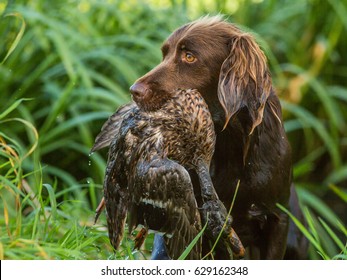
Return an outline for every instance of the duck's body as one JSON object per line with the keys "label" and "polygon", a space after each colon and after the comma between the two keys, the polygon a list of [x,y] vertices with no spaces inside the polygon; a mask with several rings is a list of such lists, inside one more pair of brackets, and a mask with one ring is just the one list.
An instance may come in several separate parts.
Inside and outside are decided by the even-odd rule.
{"label": "duck's body", "polygon": [[[170,258],[177,259],[200,231],[202,222],[206,220],[209,211],[221,211],[218,207],[222,207],[222,216],[226,219],[226,210],[215,193],[209,173],[209,167],[214,150],[215,136],[213,122],[207,105],[199,93],[195,90],[177,90],[159,109],[151,110],[145,110],[133,104],[123,107],[114,114],[106,124],[96,141],[93,151],[105,145],[108,133],[108,128],[112,127],[114,137],[110,145],[109,155],[104,183],[104,196],[110,240],[116,250],[123,236],[126,217],[129,212],[128,226],[131,232],[136,226],[141,225],[150,230],[163,234],[166,245],[167,252]],[[204,204],[200,206],[202,210],[201,218],[188,170],[195,170],[200,180],[202,200]],[[201,242],[197,242],[187,258],[198,260],[201,256]],[[216,221],[219,227],[225,221]],[[213,226],[209,231],[214,231],[217,226]],[[231,222],[227,225],[231,228]]]}

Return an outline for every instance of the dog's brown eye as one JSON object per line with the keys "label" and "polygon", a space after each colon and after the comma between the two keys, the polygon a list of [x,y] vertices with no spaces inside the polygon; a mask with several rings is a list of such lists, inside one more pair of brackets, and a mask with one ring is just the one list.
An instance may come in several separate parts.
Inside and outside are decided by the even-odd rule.
{"label": "dog's brown eye", "polygon": [[188,52],[187,51],[184,55],[183,59],[187,62],[190,63],[192,63],[196,61],[196,59],[194,55]]}

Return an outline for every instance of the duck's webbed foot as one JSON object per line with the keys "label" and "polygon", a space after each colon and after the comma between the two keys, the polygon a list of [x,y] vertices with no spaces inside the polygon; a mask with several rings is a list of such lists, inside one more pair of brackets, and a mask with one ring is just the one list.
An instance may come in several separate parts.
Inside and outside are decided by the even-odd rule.
{"label": "duck's webbed foot", "polygon": [[232,251],[233,258],[242,258],[245,254],[245,250],[240,239],[232,227],[232,219],[224,205],[219,199],[212,182],[209,172],[208,166],[204,161],[200,161],[197,167],[197,172],[201,188],[201,195],[203,204],[200,212],[203,224],[207,223],[206,233],[209,239],[214,242],[223,240],[222,244]]}
{"label": "duck's webbed foot", "polygon": [[228,213],[223,203],[218,199],[212,199],[204,202],[201,210],[203,223],[207,223],[206,233],[212,241],[223,240],[222,246],[226,245],[231,250],[233,254],[233,258],[241,258],[245,255],[245,250],[240,239],[232,227],[232,217]]}

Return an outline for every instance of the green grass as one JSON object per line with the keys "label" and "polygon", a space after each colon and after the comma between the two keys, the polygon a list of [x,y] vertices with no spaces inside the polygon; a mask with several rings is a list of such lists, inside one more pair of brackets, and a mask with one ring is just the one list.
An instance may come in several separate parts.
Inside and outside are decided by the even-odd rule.
{"label": "green grass", "polygon": [[126,237],[120,251],[114,254],[108,241],[104,214],[97,224],[93,225],[94,213],[102,194],[102,182],[105,168],[106,150],[89,155],[94,139],[106,118],[120,105],[130,100],[128,87],[161,60],[160,45],[164,38],[180,25],[207,13],[212,14],[222,13],[228,15],[228,19],[257,34],[257,39],[268,56],[274,82],[283,106],[285,125],[293,150],[294,178],[308,225],[306,229],[298,225],[311,241],[309,257],[313,259],[346,259],[347,133],[347,38],[347,2],[335,0],[253,1],[248,0],[238,1],[128,1],[120,0],[100,1],[92,0],[68,1],[0,1],[0,225],[0,259],[119,259],[148,258],[153,236],[146,239],[145,252],[132,252],[133,241]]}

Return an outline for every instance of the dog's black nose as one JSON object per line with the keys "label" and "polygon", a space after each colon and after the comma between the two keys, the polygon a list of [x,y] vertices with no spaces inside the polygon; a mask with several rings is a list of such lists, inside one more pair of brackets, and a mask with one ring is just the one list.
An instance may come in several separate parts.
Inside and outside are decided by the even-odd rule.
{"label": "dog's black nose", "polygon": [[137,83],[133,84],[130,88],[130,91],[133,96],[139,98],[144,97],[145,93],[146,95],[147,89],[143,83]]}

